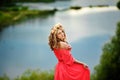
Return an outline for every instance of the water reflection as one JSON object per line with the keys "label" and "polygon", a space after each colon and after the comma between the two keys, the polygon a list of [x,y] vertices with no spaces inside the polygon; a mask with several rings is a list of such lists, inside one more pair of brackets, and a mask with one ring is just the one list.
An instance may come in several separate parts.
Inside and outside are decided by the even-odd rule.
{"label": "water reflection", "polygon": [[22,3],[22,5],[27,6],[29,6],[31,10],[32,9],[41,9],[39,10],[51,9],[49,10],[56,8],[60,10],[65,9],[67,9],[71,6],[79,6],[86,7],[92,5],[96,5],[94,6],[99,5],[104,5],[115,6],[118,0],[101,0],[103,1],[99,0],[68,0],[64,1],[56,1],[52,3]]}
{"label": "water reflection", "polygon": [[67,34],[68,40],[72,46],[73,48],[72,53],[77,59],[87,63],[90,67],[91,71],[93,70],[94,65],[98,64],[99,59],[101,52],[102,45],[114,34],[116,26],[116,24],[120,19],[120,13],[117,9],[116,7],[111,7],[105,8],[107,7],[103,8],[84,8],[81,10],[74,11],[76,10],[60,11],[56,12],[56,14],[52,16],[48,16],[47,18],[39,18],[31,19],[16,25],[8,27],[9,28],[4,29],[1,35],[0,48],[0,64],[1,66],[0,71],[0,75],[4,74],[2,73],[7,73],[9,76],[14,77],[20,74],[24,71],[29,68],[32,69],[38,68],[45,69],[49,69],[54,68],[54,67],[56,63],[57,62],[55,57],[49,48],[48,44],[48,38],[49,32],[51,28],[54,24],[58,22],[62,23],[64,27]]}
{"label": "water reflection", "polygon": [[[63,23],[68,33],[69,40],[70,42],[74,42],[74,40],[79,40],[83,38],[90,37],[98,35],[113,34],[116,26],[116,23],[119,19],[119,17],[117,17],[120,14],[117,8],[115,7],[108,7],[110,8],[104,7],[106,8],[84,8],[81,10],[72,10],[61,12],[57,12],[56,15],[56,21],[59,21]],[[116,15],[116,18],[115,16]]]}

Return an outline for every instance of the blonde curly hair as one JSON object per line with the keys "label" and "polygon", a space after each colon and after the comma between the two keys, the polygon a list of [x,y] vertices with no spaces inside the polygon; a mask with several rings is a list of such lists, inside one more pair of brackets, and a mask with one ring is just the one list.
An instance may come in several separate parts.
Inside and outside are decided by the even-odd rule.
{"label": "blonde curly hair", "polygon": [[64,32],[65,39],[63,40],[62,41],[65,42],[66,42],[66,36],[65,32],[62,25],[59,23],[58,23],[54,25],[51,30],[50,34],[48,38],[49,38],[49,42],[48,43],[52,51],[54,48],[59,48],[60,46],[59,41],[60,43],[61,40],[57,38],[58,30],[62,30],[63,34]]}

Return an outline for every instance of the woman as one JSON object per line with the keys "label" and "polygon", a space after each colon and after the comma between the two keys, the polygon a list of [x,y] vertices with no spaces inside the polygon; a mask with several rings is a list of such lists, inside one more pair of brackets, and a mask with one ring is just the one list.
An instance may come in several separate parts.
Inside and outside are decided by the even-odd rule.
{"label": "woman", "polygon": [[54,76],[54,80],[90,80],[90,72],[87,65],[86,64],[79,61],[73,58],[73,56],[72,56],[70,51],[71,51],[72,48],[71,47],[66,40],[66,35],[64,30],[61,24],[59,23],[55,25],[51,30],[49,37],[49,45],[52,51],[53,51],[55,55],[58,60],[58,64],[56,66]]}

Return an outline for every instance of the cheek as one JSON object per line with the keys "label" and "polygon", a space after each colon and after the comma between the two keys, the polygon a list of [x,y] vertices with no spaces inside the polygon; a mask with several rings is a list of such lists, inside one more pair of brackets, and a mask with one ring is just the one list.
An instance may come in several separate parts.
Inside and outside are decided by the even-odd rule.
{"label": "cheek", "polygon": [[60,38],[61,38],[61,35],[57,36]]}
{"label": "cheek", "polygon": [[60,35],[58,33],[57,38],[60,38]]}

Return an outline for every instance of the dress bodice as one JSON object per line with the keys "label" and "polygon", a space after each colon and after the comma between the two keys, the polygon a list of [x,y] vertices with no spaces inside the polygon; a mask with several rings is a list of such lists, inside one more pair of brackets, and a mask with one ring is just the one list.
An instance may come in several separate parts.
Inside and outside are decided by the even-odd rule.
{"label": "dress bodice", "polygon": [[70,64],[69,65],[73,63],[74,61],[74,60],[70,52],[70,50],[66,49],[54,49],[54,53],[56,57],[58,60],[58,62],[62,62],[66,64]]}

